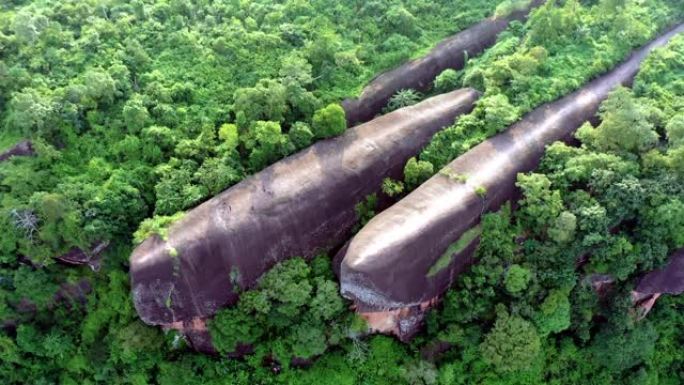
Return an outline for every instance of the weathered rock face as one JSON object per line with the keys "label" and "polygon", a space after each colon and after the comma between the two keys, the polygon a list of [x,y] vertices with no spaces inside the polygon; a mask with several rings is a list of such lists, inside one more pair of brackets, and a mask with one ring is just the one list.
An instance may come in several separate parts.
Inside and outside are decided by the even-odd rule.
{"label": "weathered rock face", "polygon": [[12,157],[17,156],[30,156],[34,155],[34,151],[31,142],[27,140],[20,142],[13,147],[1,153],[0,154],[0,162],[8,160]]}
{"label": "weathered rock face", "polygon": [[[596,114],[600,102],[618,85],[629,83],[637,72],[640,64],[650,51],[665,44],[671,37],[684,30],[681,25],[632,54],[630,58],[611,72],[590,83],[582,89],[555,102],[542,106],[502,133],[482,143],[455,160],[443,170],[396,204],[373,218],[350,242],[340,268],[341,294],[367,309],[388,310],[416,306],[442,294],[469,262],[478,241],[477,237],[468,236],[468,231],[477,225],[482,213],[495,210],[518,193],[515,184],[518,173],[534,170],[544,153],[546,145],[556,141],[569,139],[581,124]],[[460,176],[467,176],[465,182],[460,181]]]}
{"label": "weathered rock face", "polygon": [[597,294],[599,298],[604,298],[610,291],[613,287],[615,280],[611,275],[605,274],[591,274],[584,278],[584,283],[589,285],[592,289]]}
{"label": "weathered rock face", "polygon": [[632,299],[639,312],[639,316],[643,317],[649,312],[656,301],[662,294],[678,295],[684,293],[684,248],[676,251],[671,257],[667,265],[660,269],[652,271],[642,277],[632,294]]}
{"label": "weathered rock face", "polygon": [[100,267],[99,255],[109,246],[109,242],[103,241],[97,243],[92,249],[85,251],[79,248],[72,248],[69,252],[54,258],[61,262],[70,265],[88,265],[92,270],[97,271]]}
{"label": "weathered rock face", "polygon": [[164,326],[166,330],[171,329],[179,331],[184,337],[190,346],[198,352],[209,354],[218,354],[212,343],[211,336],[205,321],[200,318],[195,318],[191,320],[175,322]]}
{"label": "weathered rock face", "polygon": [[130,269],[134,302],[139,315],[147,324],[167,324],[211,316],[221,307],[235,302],[237,297],[234,287],[249,288],[266,270],[279,261],[295,256],[311,257],[319,250],[339,245],[347,239],[356,220],[354,206],[368,195],[378,191],[383,178],[400,176],[406,161],[423,147],[437,131],[453,122],[457,116],[470,111],[479,95],[471,88],[436,96],[413,106],[398,110],[349,130],[340,137],[322,141],[261,171],[192,210],[170,228],[166,239],[155,236],[144,241],[132,254]]}
{"label": "weathered rock face", "polygon": [[661,269],[653,271],[645,275],[640,281],[636,289],[637,292],[648,295],[661,293],[677,295],[684,293],[684,248],[677,251],[671,256],[668,264]]}
{"label": "weathered rock face", "polygon": [[422,91],[429,89],[436,76],[446,69],[462,69],[467,58],[480,54],[488,47],[494,44],[499,33],[505,30],[511,21],[525,19],[531,9],[543,3],[543,0],[534,0],[526,9],[514,12],[505,17],[487,19],[441,42],[425,56],[406,63],[401,66],[376,77],[364,88],[358,99],[348,99],[343,101],[342,105],[346,113],[347,121],[349,126],[368,121],[381,112],[393,95],[403,89],[411,89]]}
{"label": "weathered rock face", "polygon": [[362,309],[357,309],[360,315],[367,323],[368,329],[371,333],[375,333],[393,334],[399,336],[402,341],[407,341],[418,331],[418,327],[424,318],[425,311],[434,305],[439,299],[435,298],[424,302],[415,306],[399,308],[390,310],[376,311],[372,309],[365,311]]}

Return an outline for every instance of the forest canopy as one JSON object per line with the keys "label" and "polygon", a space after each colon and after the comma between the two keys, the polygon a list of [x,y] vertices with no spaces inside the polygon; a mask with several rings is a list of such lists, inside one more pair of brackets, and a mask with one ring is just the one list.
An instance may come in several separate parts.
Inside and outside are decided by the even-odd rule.
{"label": "forest canopy", "polygon": [[[648,56],[631,88],[617,88],[602,105],[597,120],[578,129],[575,144],[556,143],[548,147],[538,171],[517,176],[522,198],[499,212],[482,215],[477,264],[464,273],[438,306],[429,312],[424,331],[406,345],[389,336],[366,336],[367,327],[340,295],[332,258],[323,253],[310,261],[295,257],[274,267],[232,307],[221,311],[208,324],[217,355],[193,353],[179,333],[145,325],[137,318],[130,293],[127,262],[133,245],[153,233],[163,237],[167,227],[187,210],[286,156],[347,129],[340,100],[354,96],[377,74],[425,53],[440,40],[494,14],[502,14],[527,2],[484,0],[444,1],[411,0],[347,1],[200,0],[9,0],[0,5],[0,154],[25,138],[31,141],[34,156],[14,157],[0,163],[0,377],[7,384],[485,384],[676,384],[684,382],[683,324],[684,297],[663,296],[646,319],[636,319],[629,292],[642,274],[663,265],[673,251],[684,246],[684,36]],[[436,135],[424,151],[406,164],[403,181],[384,180],[382,197],[371,196],[357,207],[360,227],[374,215],[378,200],[401,198],[459,155],[507,127],[538,106],[561,97],[617,65],[631,51],[684,19],[683,0],[549,0],[525,22],[514,22],[482,56],[469,59],[464,71],[445,70],[425,95],[406,89],[393,97],[387,110],[418,102],[421,98],[469,85],[484,93],[474,111]],[[82,266],[69,266],[56,258],[84,250],[88,258]],[[590,280],[598,275],[610,281],[608,294],[596,294]],[[252,350],[239,360],[228,356],[245,346]]]}

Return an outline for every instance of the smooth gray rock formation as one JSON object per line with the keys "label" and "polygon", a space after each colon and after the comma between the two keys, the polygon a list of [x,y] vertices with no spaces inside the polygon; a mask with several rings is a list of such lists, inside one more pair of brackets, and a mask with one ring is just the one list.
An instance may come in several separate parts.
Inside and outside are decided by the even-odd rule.
{"label": "smooth gray rock formation", "polygon": [[[470,262],[479,238],[465,235],[479,223],[482,213],[499,209],[503,203],[515,197],[518,192],[515,185],[517,174],[532,171],[538,166],[547,145],[559,140],[569,140],[580,125],[595,116],[600,104],[612,90],[621,85],[628,85],[636,74],[641,63],[653,49],[664,45],[674,36],[684,30],[681,24],[635,52],[624,62],[609,73],[593,81],[581,89],[559,100],[536,109],[506,131],[483,142],[452,162],[443,170],[396,204],[373,218],[352,240],[346,250],[340,269],[341,291],[344,297],[354,300],[362,312],[374,313],[421,306],[439,296],[449,287]],[[397,330],[382,323],[387,331]]]}
{"label": "smooth gray rock formation", "polygon": [[149,324],[169,324],[212,316],[219,308],[235,303],[239,291],[250,288],[262,274],[279,261],[295,256],[311,257],[317,252],[339,245],[348,239],[357,220],[354,206],[370,194],[378,191],[385,177],[400,177],[406,161],[417,154],[438,130],[453,123],[458,116],[471,111],[479,95],[474,89],[464,89],[430,98],[418,104],[395,111],[349,130],[339,137],[321,141],[302,151],[278,162],[193,209],[169,228],[167,240],[155,235],[149,238],[136,248],[130,259],[131,284],[135,306],[142,320]]}

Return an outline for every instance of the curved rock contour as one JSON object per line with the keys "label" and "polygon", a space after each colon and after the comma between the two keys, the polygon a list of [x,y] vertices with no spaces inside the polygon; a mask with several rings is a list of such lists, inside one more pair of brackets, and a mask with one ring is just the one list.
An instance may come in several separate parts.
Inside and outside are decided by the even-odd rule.
{"label": "curved rock contour", "polygon": [[659,297],[664,294],[677,295],[684,293],[684,248],[678,250],[671,256],[669,261],[663,268],[649,272],[641,278],[637,286],[632,292],[632,299],[639,312],[638,317],[642,318],[646,316]]}
{"label": "curved rock contour", "polygon": [[[580,125],[595,115],[601,101],[617,86],[631,82],[644,58],[655,48],[662,46],[677,33],[684,31],[684,25],[680,25],[635,52],[622,64],[609,73],[593,81],[580,90],[559,100],[536,109],[506,131],[483,142],[452,162],[443,170],[396,204],[373,218],[352,240],[347,249],[340,269],[341,291],[344,296],[355,301],[361,310],[389,310],[418,306],[442,294],[468,264],[479,240],[477,225],[483,212],[495,210],[518,193],[515,185],[517,173],[533,171],[538,165],[547,145],[559,140],[569,139]],[[402,325],[406,333],[410,333],[409,325]]]}
{"label": "curved rock contour", "polygon": [[667,265],[660,269],[652,271],[645,275],[639,282],[636,291],[642,294],[648,295],[659,294],[669,294],[676,295],[684,293],[684,248],[676,251],[671,257]]}
{"label": "curved rock contour", "polygon": [[408,62],[394,69],[379,75],[366,85],[359,97],[355,99],[347,99],[342,102],[349,126],[368,121],[381,112],[393,95],[403,89],[411,89],[422,91],[429,89],[436,76],[446,69],[462,69],[468,57],[477,55],[496,42],[497,35],[505,30],[511,21],[518,20],[524,20],[533,8],[543,3],[543,0],[533,0],[529,6],[522,10],[515,11],[504,17],[491,17],[442,41],[425,56]]}
{"label": "curved rock contour", "polygon": [[348,239],[351,229],[356,222],[355,205],[370,194],[378,191],[383,178],[400,176],[405,163],[410,157],[415,156],[438,130],[453,123],[457,116],[471,111],[479,95],[474,89],[463,89],[431,98],[413,106],[398,110],[351,129],[339,137],[322,141],[261,171],[192,210],[170,228],[166,239],[156,236],[150,237],[135,249],[130,259],[130,270],[135,307],[143,321],[150,324],[168,324],[211,316],[221,307],[236,302],[237,291],[248,288],[268,269],[277,262],[295,256],[310,257],[320,250],[336,246]]}

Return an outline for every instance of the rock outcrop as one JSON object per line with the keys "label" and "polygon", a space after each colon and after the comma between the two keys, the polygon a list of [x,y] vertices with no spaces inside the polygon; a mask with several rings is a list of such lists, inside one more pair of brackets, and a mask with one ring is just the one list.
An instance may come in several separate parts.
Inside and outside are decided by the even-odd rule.
{"label": "rock outcrop", "polygon": [[543,0],[533,0],[526,9],[515,11],[506,16],[488,18],[469,28],[455,35],[444,40],[436,46],[425,56],[408,62],[390,71],[380,74],[367,84],[358,98],[343,100],[342,105],[346,113],[347,121],[349,126],[368,121],[381,112],[393,95],[403,89],[411,89],[422,91],[429,89],[436,76],[446,69],[462,69],[468,57],[477,55],[496,42],[498,34],[505,30],[511,21],[518,20],[524,20],[533,8],[543,3]]}
{"label": "rock outcrop", "polygon": [[373,218],[350,242],[340,268],[341,291],[343,296],[356,302],[359,308],[374,312],[413,308],[443,294],[470,261],[479,239],[473,235],[482,213],[495,210],[518,194],[515,184],[518,173],[534,170],[545,152],[545,147],[555,141],[570,139],[580,125],[595,115],[602,100],[617,86],[629,84],[637,72],[641,63],[654,48],[662,46],[678,33],[684,31],[684,25],[680,25],[635,52],[623,63],[609,73],[593,81],[581,89],[559,100],[536,109],[506,131],[483,142],[452,162],[443,170],[396,204]]}
{"label": "rock outcrop", "polygon": [[430,98],[413,106],[398,110],[351,129],[339,137],[322,141],[259,172],[190,211],[170,227],[166,237],[152,236],[136,248],[130,259],[131,283],[135,307],[142,320],[148,324],[167,325],[212,316],[219,308],[235,303],[239,291],[250,288],[262,274],[277,262],[295,256],[311,257],[318,251],[338,246],[350,237],[352,228],[357,222],[355,206],[369,194],[377,192],[384,177],[400,177],[406,161],[417,154],[436,132],[453,122],[460,115],[471,111],[480,94],[471,89],[464,89]]}
{"label": "rock outcrop", "polygon": [[94,272],[100,269],[100,262],[99,258],[101,254],[108,246],[110,242],[104,241],[96,243],[90,250],[85,251],[79,248],[73,248],[66,253],[54,258],[59,261],[68,265],[88,265]]}
{"label": "rock outcrop", "polygon": [[673,253],[667,265],[660,269],[648,273],[641,278],[638,284],[632,293],[632,300],[638,310],[639,318],[645,317],[651,309],[659,297],[664,294],[677,295],[684,293],[684,247]]}
{"label": "rock outcrop", "polygon": [[0,162],[6,161],[13,157],[18,156],[31,156],[35,154],[31,141],[25,140],[18,143],[11,148],[5,151],[0,153]]}

